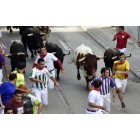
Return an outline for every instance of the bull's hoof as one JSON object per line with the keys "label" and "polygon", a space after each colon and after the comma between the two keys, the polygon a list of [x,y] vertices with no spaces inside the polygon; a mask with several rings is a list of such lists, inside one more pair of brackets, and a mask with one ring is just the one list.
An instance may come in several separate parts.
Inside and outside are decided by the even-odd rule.
{"label": "bull's hoof", "polygon": [[37,55],[37,51],[35,49],[34,54],[35,55]]}
{"label": "bull's hoof", "polygon": [[26,52],[25,56],[28,58],[28,54]]}
{"label": "bull's hoof", "polygon": [[79,76],[77,76],[77,79],[80,80],[82,78]]}
{"label": "bull's hoof", "polygon": [[34,58],[34,55],[32,53],[31,58]]}
{"label": "bull's hoof", "polygon": [[10,33],[14,32],[12,31],[14,30],[10,29]]}
{"label": "bull's hoof", "polygon": [[55,78],[59,81],[60,81],[60,78],[59,77]]}

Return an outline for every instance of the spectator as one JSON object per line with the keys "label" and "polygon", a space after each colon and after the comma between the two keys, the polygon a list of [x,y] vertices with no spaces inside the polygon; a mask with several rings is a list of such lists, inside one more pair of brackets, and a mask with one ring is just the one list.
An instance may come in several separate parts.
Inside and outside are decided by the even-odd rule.
{"label": "spectator", "polygon": [[13,96],[16,89],[15,85],[17,78],[16,74],[10,74],[9,77],[9,81],[4,82],[0,87],[0,106],[1,104],[0,114],[3,114],[4,112],[4,110],[3,110],[6,104]]}
{"label": "spectator", "polygon": [[23,95],[22,91],[18,90],[17,89],[14,93],[14,95],[12,99],[6,103],[6,106],[8,106],[12,108],[13,110],[13,114],[24,114],[24,104],[22,100],[22,93]]}
{"label": "spectator", "polygon": [[11,107],[7,106],[5,106],[4,110],[4,114],[13,114],[13,111]]}
{"label": "spectator", "polygon": [[5,59],[4,55],[0,53],[0,85],[2,83],[3,77],[3,73],[2,68],[4,68],[6,78],[8,81],[8,72]]}
{"label": "spectator", "polygon": [[24,76],[26,65],[24,62],[20,62],[17,68],[18,69],[12,72],[13,73],[17,74],[17,76],[16,87],[17,87],[21,84],[25,84],[25,76]]}
{"label": "spectator", "polygon": [[24,103],[24,108],[25,112],[23,113],[28,114],[40,114],[43,108],[43,106],[41,102],[42,101],[40,101],[33,95],[28,92],[30,92],[29,88],[25,85],[20,84],[18,87],[18,89],[22,91],[23,93],[23,98],[22,99]]}

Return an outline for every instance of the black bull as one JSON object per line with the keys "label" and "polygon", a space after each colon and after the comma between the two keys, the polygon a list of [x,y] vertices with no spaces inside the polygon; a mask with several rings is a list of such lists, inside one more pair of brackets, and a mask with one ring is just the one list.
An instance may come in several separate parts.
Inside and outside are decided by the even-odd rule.
{"label": "black bull", "polygon": [[[22,38],[21,39],[25,48],[26,54],[28,57],[27,49],[27,45],[31,53],[31,57],[34,57],[34,54],[36,55],[36,51],[43,45],[43,42],[41,38],[40,33],[36,30],[32,28],[25,28],[27,29],[23,30],[21,34]],[[34,53],[33,52],[34,49]]]}
{"label": "black bull", "polygon": [[[105,66],[111,69],[112,70],[114,63],[114,61],[119,60],[120,51],[116,48],[110,48],[106,50],[105,49],[104,56],[104,60]],[[131,57],[131,53],[128,57],[127,55],[126,58],[129,57]]]}
{"label": "black bull", "polygon": [[24,62],[26,65],[26,60],[25,51],[24,47],[21,43],[13,42],[11,46],[10,47],[10,54],[6,55],[7,56],[11,59],[11,71],[14,71],[17,67],[20,62]]}
{"label": "black bull", "polygon": [[[51,42],[50,43],[46,43],[45,46],[47,50],[47,52],[51,53],[55,53],[53,54],[59,59],[61,63],[63,63],[64,57],[65,55],[69,55],[70,54],[70,50],[68,53],[64,53],[63,51],[58,45]],[[60,72],[60,68],[57,62],[54,61],[54,66],[57,71],[57,75],[56,78],[59,79],[61,78],[59,76]]]}

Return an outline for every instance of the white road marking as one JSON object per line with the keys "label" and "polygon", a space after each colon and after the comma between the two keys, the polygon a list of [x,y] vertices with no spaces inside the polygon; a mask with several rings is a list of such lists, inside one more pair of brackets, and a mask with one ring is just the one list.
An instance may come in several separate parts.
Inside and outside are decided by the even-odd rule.
{"label": "white road marking", "polygon": [[65,42],[61,40],[58,40],[65,50],[71,50]]}
{"label": "white road marking", "polygon": [[18,43],[22,43],[21,40],[15,40],[11,40],[12,43],[15,41]]}
{"label": "white road marking", "polygon": [[62,103],[63,103],[66,110],[67,114],[72,114],[74,113],[70,110],[69,106],[61,93],[57,87],[54,87],[57,92],[59,96],[62,101]]}

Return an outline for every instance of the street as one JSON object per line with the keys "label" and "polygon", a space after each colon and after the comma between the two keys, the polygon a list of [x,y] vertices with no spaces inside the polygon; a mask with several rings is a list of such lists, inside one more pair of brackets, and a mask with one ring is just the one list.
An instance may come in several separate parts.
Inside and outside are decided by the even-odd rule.
{"label": "street", "polygon": [[[87,101],[88,91],[86,91],[86,82],[81,72],[81,80],[77,80],[77,70],[74,64],[68,64],[67,62],[74,56],[73,53],[76,47],[77,47],[82,44],[84,44],[89,47],[94,51],[97,56],[103,56],[105,49],[86,33],[81,27],[75,26],[74,27],[70,26],[58,26],[60,27],[55,26],[50,28],[52,31],[50,35],[49,42],[52,42],[57,44],[62,48],[64,52],[68,52],[69,49],[71,53],[70,55],[66,55],[63,64],[63,66],[66,72],[66,74],[60,74],[60,87],[55,87],[55,89],[51,90],[49,90],[49,103],[47,107],[44,107],[43,114],[85,114],[85,109],[87,105]],[[124,99],[126,106],[126,108],[122,109],[121,106],[120,102],[117,96],[116,94],[116,101],[112,103],[111,104],[111,114],[139,114],[140,112],[140,107],[139,100],[140,102],[139,86],[140,80],[131,73],[129,75],[128,82],[125,94],[124,95]],[[4,27],[0,27],[3,34],[3,43],[7,48],[5,51],[6,54],[9,53],[9,49],[11,44],[11,40],[20,40],[20,37],[18,29],[13,29],[13,33],[8,33],[10,32],[6,30],[6,27],[2,26]],[[26,83],[30,89],[32,84],[28,77],[31,70],[35,57],[34,59],[30,57],[30,53],[29,51],[29,56],[27,59],[27,64],[25,76],[26,78]],[[97,62],[99,63],[98,64],[97,75],[100,75],[100,70],[103,66],[104,68],[104,63],[102,59]],[[6,58],[8,69],[10,74],[11,67],[10,64],[10,59]]]}

